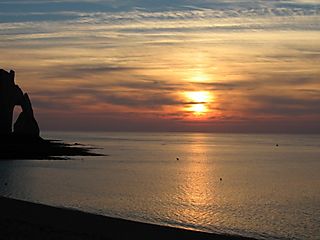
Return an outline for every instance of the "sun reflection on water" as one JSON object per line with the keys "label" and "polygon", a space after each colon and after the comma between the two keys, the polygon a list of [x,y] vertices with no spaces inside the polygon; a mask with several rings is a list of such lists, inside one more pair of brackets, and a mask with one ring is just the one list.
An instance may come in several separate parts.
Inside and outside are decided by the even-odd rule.
{"label": "sun reflection on water", "polygon": [[183,219],[187,219],[187,222],[191,222],[196,225],[204,221],[209,221],[207,216],[209,212],[207,206],[214,204],[214,189],[209,188],[210,184],[211,178],[208,174],[208,162],[206,158],[206,154],[208,150],[206,145],[204,144],[205,140],[205,136],[200,134],[196,134],[193,139],[194,143],[190,147],[189,151],[190,158],[185,162],[184,169],[183,173],[185,174],[181,175],[179,199],[182,207],[177,210],[180,212],[176,213]]}

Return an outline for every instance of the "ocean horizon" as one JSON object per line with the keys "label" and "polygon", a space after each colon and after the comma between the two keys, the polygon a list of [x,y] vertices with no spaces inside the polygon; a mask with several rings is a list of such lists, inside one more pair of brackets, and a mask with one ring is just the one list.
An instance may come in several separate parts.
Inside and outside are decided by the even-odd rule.
{"label": "ocean horizon", "polygon": [[104,154],[106,156],[89,156],[73,157],[68,160],[29,160],[1,161],[0,195],[8,197],[56,206],[77,209],[102,215],[162,225],[216,233],[234,234],[262,239],[320,239],[320,177],[318,173],[320,168],[320,135],[278,134],[242,134],[162,132],[43,132],[42,136],[47,139],[60,139],[65,142],[84,144],[92,148],[93,152]]}

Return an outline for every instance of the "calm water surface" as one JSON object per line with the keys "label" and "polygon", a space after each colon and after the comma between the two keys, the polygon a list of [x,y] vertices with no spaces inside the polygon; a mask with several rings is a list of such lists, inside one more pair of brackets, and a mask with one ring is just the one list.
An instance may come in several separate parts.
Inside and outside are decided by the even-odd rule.
{"label": "calm water surface", "polygon": [[44,160],[4,161],[0,162],[0,195],[58,206],[70,207],[109,216],[212,232],[233,233],[265,239],[320,239],[320,135],[247,135],[187,133],[67,133],[49,132],[42,135],[49,138],[60,139],[71,143],[79,142],[99,147],[97,151],[110,155],[101,157],[80,157],[62,161]]}

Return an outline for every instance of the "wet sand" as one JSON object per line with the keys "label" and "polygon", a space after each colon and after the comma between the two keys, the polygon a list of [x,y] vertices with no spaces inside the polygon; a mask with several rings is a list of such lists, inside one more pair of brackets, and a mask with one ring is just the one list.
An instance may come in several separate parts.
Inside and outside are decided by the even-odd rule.
{"label": "wet sand", "polygon": [[238,240],[253,239],[239,236],[223,235],[188,230],[151,224],[143,223],[97,215],[69,209],[53,207],[24,201],[0,197],[0,239],[69,239],[107,239],[111,240],[134,239],[147,239],[158,240],[181,239],[195,240],[199,239],[234,240]]}

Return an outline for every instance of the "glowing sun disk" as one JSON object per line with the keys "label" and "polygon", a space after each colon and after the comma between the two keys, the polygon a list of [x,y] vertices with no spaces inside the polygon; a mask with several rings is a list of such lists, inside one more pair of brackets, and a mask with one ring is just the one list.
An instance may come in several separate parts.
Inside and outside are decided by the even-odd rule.
{"label": "glowing sun disk", "polygon": [[211,101],[212,97],[210,93],[206,91],[197,91],[193,92],[187,92],[186,94],[187,98],[193,102],[198,103],[206,103],[210,101]]}
{"label": "glowing sun disk", "polygon": [[203,113],[207,112],[208,109],[207,108],[204,104],[193,104],[190,108],[191,111],[198,115],[202,114]]}
{"label": "glowing sun disk", "polygon": [[208,104],[212,101],[212,97],[213,98],[211,93],[207,91],[191,91],[185,93],[185,96],[188,100],[189,107],[188,108],[189,111],[193,112],[194,115],[202,115],[208,112],[209,111],[208,106]]}

